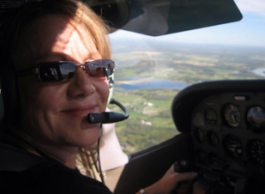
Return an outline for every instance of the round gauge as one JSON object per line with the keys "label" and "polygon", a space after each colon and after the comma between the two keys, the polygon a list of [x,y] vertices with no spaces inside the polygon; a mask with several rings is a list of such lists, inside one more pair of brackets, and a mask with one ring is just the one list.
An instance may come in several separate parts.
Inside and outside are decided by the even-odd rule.
{"label": "round gauge", "polygon": [[202,163],[206,163],[207,161],[207,153],[204,151],[199,149],[195,151],[195,156],[198,161],[198,162]]}
{"label": "round gauge", "polygon": [[216,165],[217,164],[219,159],[218,158],[217,154],[212,152],[211,153],[210,152],[208,156],[209,162],[211,165]]}
{"label": "round gauge", "polygon": [[201,127],[205,125],[204,122],[203,114],[199,112],[197,112],[193,114],[192,119],[192,125],[196,127]]}
{"label": "round gauge", "polygon": [[204,132],[200,129],[195,129],[194,134],[194,135],[197,141],[198,140],[200,142],[204,142],[205,138]]}
{"label": "round gauge", "polygon": [[211,131],[207,133],[208,142],[213,146],[217,146],[219,143],[219,139],[216,133],[215,133]]}
{"label": "round gauge", "polygon": [[237,127],[239,124],[241,119],[239,110],[236,106],[232,104],[229,104],[224,107],[224,117],[228,125],[232,127]]}
{"label": "round gauge", "polygon": [[207,121],[216,122],[217,120],[217,115],[215,110],[211,108],[207,108],[209,109],[206,109],[205,114],[205,120]]}
{"label": "round gauge", "polygon": [[260,128],[265,128],[265,113],[264,109],[258,106],[256,106],[251,108],[250,108],[247,114],[247,120],[250,125],[256,128],[262,129]]}
{"label": "round gauge", "polygon": [[249,155],[252,161],[254,161],[256,163],[260,164],[264,164],[265,160],[265,143],[261,140],[255,139],[249,142],[247,147]]}
{"label": "round gauge", "polygon": [[228,156],[232,157],[233,158],[238,158],[242,155],[243,151],[243,147],[240,141],[236,136],[232,135],[229,135],[225,137],[223,141],[223,145],[224,149]]}

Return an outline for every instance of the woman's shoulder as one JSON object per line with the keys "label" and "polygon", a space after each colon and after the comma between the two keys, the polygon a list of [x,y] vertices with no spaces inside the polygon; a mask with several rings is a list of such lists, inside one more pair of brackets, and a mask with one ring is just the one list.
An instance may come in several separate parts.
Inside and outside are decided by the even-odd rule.
{"label": "woman's shoulder", "polygon": [[0,144],[0,149],[4,152],[0,152],[0,169],[1,189],[1,193],[14,193],[18,191],[21,192],[25,191],[25,193],[61,193],[91,193],[95,194],[100,193],[105,194],[109,194],[111,193],[107,187],[100,182],[97,181],[88,177],[84,176],[76,170],[68,168],[61,164],[57,162],[55,162],[35,156],[24,151],[5,144]]}
{"label": "woman's shoulder", "polygon": [[52,192],[53,193],[89,193],[98,194],[96,193],[103,194],[109,194],[111,193],[105,185],[98,181],[83,175],[77,170],[71,169],[61,165],[50,162],[45,162],[29,169],[20,174],[21,179],[25,180],[23,185],[27,187],[26,189],[31,193],[39,191],[45,191],[44,193]]}

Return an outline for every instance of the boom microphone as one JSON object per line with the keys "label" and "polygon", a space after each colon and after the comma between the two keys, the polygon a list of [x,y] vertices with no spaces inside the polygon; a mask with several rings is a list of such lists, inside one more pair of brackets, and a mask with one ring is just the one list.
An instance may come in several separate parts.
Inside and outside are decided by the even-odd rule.
{"label": "boom microphone", "polygon": [[94,113],[92,113],[88,114],[87,119],[88,122],[91,123],[112,123],[122,121],[128,118],[129,117],[129,113],[127,109],[120,103],[114,99],[113,98],[110,100],[110,104],[114,104],[121,108],[124,113],[124,114],[113,112]]}

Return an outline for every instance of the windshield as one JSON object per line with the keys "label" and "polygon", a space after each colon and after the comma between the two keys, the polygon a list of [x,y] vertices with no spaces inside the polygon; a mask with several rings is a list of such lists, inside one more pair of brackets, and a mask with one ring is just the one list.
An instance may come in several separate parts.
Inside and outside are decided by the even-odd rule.
{"label": "windshield", "polygon": [[[109,35],[112,46],[112,57],[116,64],[115,77],[115,84],[113,97],[125,105],[128,109],[131,117],[127,120],[116,124],[116,130],[119,140],[124,151],[129,154],[142,150],[171,138],[178,133],[173,123],[171,116],[171,104],[174,97],[181,90],[189,85],[205,81],[233,79],[264,79],[265,73],[265,11],[265,0],[254,0],[252,1],[242,0],[235,1],[243,16],[242,21],[226,24],[162,36],[153,37],[126,31],[119,30]],[[114,111],[118,110],[114,107],[110,107]]]}

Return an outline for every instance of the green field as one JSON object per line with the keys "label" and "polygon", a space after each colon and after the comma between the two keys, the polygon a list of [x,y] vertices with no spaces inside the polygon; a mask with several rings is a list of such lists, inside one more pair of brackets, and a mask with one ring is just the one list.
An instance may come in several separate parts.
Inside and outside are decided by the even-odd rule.
{"label": "green field", "polygon": [[[177,132],[173,123],[170,111],[171,105],[172,96],[176,95],[178,91],[165,90],[167,91],[155,90],[141,90],[137,91],[126,92],[124,91],[115,92],[114,98],[118,100],[127,107],[130,113],[130,118],[122,122],[116,123],[116,131],[118,135],[119,140],[124,151],[129,154],[157,144],[169,138],[174,136]],[[114,111],[119,111],[119,109],[113,106],[109,106],[110,109]]]}

